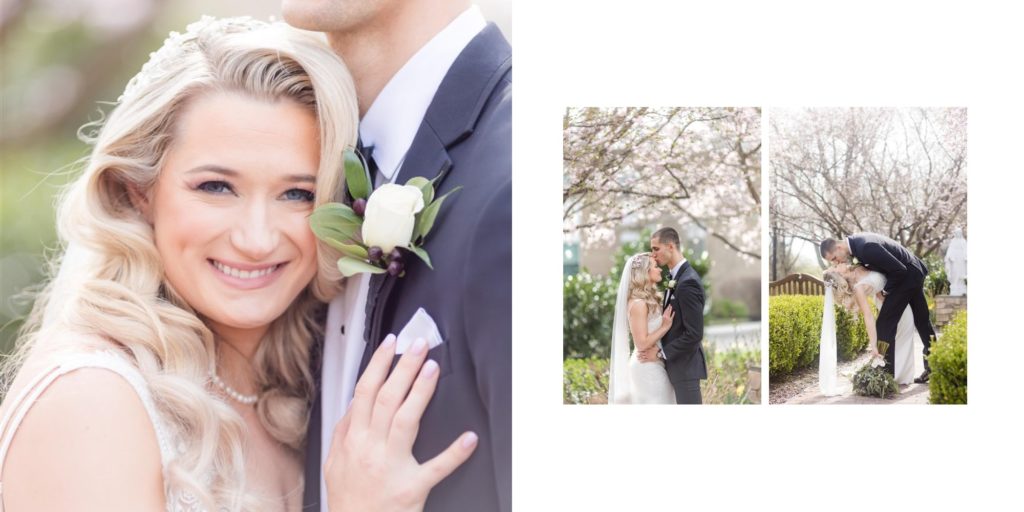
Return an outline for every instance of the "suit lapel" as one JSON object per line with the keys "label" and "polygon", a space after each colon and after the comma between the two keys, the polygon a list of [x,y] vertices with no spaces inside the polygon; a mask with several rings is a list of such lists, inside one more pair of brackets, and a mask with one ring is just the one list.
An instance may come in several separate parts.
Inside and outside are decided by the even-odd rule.
{"label": "suit lapel", "polygon": [[[437,178],[435,189],[439,195],[444,194],[443,181],[452,173],[453,164],[448,151],[470,136],[495,86],[511,69],[511,48],[494,23],[489,23],[467,46],[454,62],[436,92],[394,182],[401,184],[416,176],[432,179]],[[367,345],[360,368],[360,375],[385,334],[382,332],[384,315],[399,279],[386,274],[376,274],[370,280],[366,308],[366,327],[364,333]],[[408,264],[405,279],[415,278],[414,273],[431,271],[414,257],[416,263]],[[430,239],[429,234],[424,248],[429,251]],[[436,222],[443,223],[443,210]]]}

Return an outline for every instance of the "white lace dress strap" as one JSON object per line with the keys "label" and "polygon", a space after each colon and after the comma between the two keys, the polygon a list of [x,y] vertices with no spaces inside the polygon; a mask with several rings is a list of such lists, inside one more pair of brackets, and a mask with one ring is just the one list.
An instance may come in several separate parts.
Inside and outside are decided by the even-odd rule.
{"label": "white lace dress strap", "polygon": [[102,368],[118,374],[128,382],[139,396],[150,418],[157,436],[163,467],[165,467],[174,455],[171,435],[161,419],[144,378],[134,366],[123,357],[109,351],[73,354],[38,375],[10,401],[3,417],[0,421],[0,512],[3,512],[2,485],[2,472],[10,445],[19,426],[29,410],[48,387],[58,378],[74,370],[85,368]]}
{"label": "white lace dress strap", "polygon": [[878,272],[870,271],[853,286],[858,287],[862,287],[866,288],[866,294],[870,296],[875,294],[884,289],[887,281],[884,275]]}

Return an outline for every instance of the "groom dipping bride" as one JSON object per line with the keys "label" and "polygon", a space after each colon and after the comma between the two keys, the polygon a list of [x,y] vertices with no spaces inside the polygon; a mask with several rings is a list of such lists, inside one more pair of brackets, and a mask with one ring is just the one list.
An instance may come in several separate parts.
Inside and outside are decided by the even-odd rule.
{"label": "groom dipping bride", "polygon": [[[680,253],[678,232],[672,228],[661,228],[653,234],[650,242],[651,252],[632,255],[625,263],[616,299],[609,385],[609,403],[625,404],[664,403],[701,404],[700,379],[707,379],[705,359],[702,347],[703,333],[704,292],[701,278]],[[660,265],[669,268],[672,278],[659,302],[657,285],[661,280]],[[635,350],[630,357],[629,337],[634,341]]]}
{"label": "groom dipping bride", "polygon": [[[927,303],[923,289],[928,270],[924,263],[896,241],[881,235],[870,233],[857,233],[842,240],[826,239],[820,243],[821,256],[834,264],[834,269],[844,276],[859,300],[873,348],[880,342],[888,342],[888,349],[884,355],[886,371],[895,376],[898,383],[907,385],[912,377],[914,335],[916,331],[923,343],[924,372],[912,382],[925,383],[929,381],[930,370],[927,359],[935,332],[930,322]],[[865,295],[875,294],[881,305],[873,326],[870,321]],[[855,267],[847,268],[848,261],[854,263]]]}

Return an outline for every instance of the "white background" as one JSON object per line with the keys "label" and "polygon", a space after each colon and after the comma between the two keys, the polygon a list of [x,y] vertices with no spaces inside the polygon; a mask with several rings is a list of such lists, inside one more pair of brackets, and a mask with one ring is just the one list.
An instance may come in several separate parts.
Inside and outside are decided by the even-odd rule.
{"label": "white background", "polygon": [[[1022,147],[1024,42],[1021,13],[1009,10],[1013,2],[821,1],[608,2],[518,0],[515,5],[514,210],[514,509],[521,511],[574,510],[1002,510],[1019,507],[1024,445],[1021,308]],[[562,406],[561,259],[562,116],[566,106],[627,106],[762,106],[767,127],[772,106],[968,106],[969,233],[970,261],[969,406]],[[762,152],[765,179],[769,158]]]}

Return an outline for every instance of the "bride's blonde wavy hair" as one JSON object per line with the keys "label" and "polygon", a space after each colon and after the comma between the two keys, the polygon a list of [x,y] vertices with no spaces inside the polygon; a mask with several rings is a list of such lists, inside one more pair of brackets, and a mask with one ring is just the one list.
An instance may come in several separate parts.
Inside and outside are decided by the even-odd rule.
{"label": "bride's blonde wavy hair", "polygon": [[653,259],[649,253],[638,253],[631,258],[627,264],[631,264],[628,297],[629,302],[636,299],[642,300],[647,307],[648,316],[660,309],[661,304],[657,288],[656,283],[651,283],[648,277],[649,271],[653,263]]}
{"label": "bride's blonde wavy hair", "polygon": [[831,283],[833,290],[833,298],[836,304],[840,305],[847,311],[851,313],[857,313],[860,309],[856,301],[852,287],[849,281],[843,273],[838,269],[834,267],[830,267],[823,272],[823,281],[826,283]]}
{"label": "bride's blonde wavy hair", "polygon": [[[260,500],[246,492],[242,418],[228,403],[209,392],[209,372],[217,360],[214,334],[166,280],[151,228],[129,198],[130,189],[145,195],[156,181],[169,146],[173,144],[176,121],[190,100],[211,91],[232,91],[265,101],[291,100],[312,110],[318,119],[321,154],[315,193],[317,205],[338,199],[344,148],[354,145],[357,135],[358,112],[352,79],[341,61],[318,36],[275,23],[236,18],[220,20],[204,19],[183,35],[174,33],[132,82],[106,122],[91,125],[100,129],[84,171],[63,194],[58,206],[58,234],[63,248],[73,247],[75,255],[65,258],[64,251],[50,262],[52,278],[40,293],[20,337],[17,352],[5,364],[5,390],[12,375],[30,355],[97,348],[89,339],[102,339],[117,347],[142,373],[162,416],[174,427],[185,448],[164,473],[166,487],[189,491],[207,510],[247,510],[259,507]],[[315,338],[321,335],[316,315],[340,289],[340,275],[334,264],[339,253],[318,242],[318,273],[282,316],[273,321],[253,359],[261,394],[256,409],[260,422],[276,440],[298,452],[303,446],[314,386],[310,363]]]}

